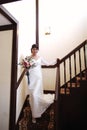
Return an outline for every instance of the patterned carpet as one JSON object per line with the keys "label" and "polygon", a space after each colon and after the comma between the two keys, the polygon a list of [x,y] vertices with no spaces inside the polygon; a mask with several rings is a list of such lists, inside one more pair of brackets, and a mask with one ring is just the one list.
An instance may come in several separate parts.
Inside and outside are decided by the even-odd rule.
{"label": "patterned carpet", "polygon": [[19,130],[54,130],[54,103],[52,104],[51,105],[43,114],[41,118],[37,118],[36,121],[36,123],[32,123],[31,116],[32,118],[31,113],[30,106],[27,106],[24,110],[24,117],[20,120],[19,125]]}

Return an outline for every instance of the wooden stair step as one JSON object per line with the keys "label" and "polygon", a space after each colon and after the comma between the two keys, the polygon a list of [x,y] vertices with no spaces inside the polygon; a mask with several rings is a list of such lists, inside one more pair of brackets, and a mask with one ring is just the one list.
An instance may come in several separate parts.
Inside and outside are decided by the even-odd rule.
{"label": "wooden stair step", "polygon": [[72,83],[68,82],[67,85],[67,87],[80,87],[80,84],[78,83]]}
{"label": "wooden stair step", "polygon": [[70,89],[68,88],[60,88],[60,94],[70,94]]}
{"label": "wooden stair step", "polygon": [[78,76],[77,78],[76,76],[76,79],[77,81],[82,80],[86,80],[86,77],[82,77],[82,78]]}

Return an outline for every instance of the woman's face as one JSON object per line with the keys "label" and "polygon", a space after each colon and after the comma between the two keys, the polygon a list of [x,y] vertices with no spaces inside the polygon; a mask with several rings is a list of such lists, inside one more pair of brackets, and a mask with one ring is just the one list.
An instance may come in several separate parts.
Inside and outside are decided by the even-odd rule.
{"label": "woman's face", "polygon": [[31,52],[34,56],[35,55],[38,53],[38,49],[36,48],[32,48]]}

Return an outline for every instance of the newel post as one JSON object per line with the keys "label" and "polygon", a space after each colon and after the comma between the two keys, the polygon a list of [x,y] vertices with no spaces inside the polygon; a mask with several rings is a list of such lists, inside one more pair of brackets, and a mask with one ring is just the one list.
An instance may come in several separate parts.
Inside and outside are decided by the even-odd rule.
{"label": "newel post", "polygon": [[60,59],[57,59],[56,68],[57,66],[56,75],[56,79],[55,92],[55,100],[57,101],[59,93],[60,83]]}
{"label": "newel post", "polygon": [[60,125],[59,122],[59,107],[60,101],[59,100],[60,86],[60,59],[57,59],[56,68],[57,66],[56,75],[56,79],[55,92],[55,115],[54,113],[55,117],[55,130],[58,130]]}

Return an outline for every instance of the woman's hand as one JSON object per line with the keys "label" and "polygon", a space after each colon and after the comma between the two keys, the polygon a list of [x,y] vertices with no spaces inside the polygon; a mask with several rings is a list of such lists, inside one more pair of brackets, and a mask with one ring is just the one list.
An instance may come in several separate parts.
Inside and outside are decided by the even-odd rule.
{"label": "woman's hand", "polygon": [[30,63],[25,60],[23,60],[23,67],[25,68],[29,68],[30,67]]}

